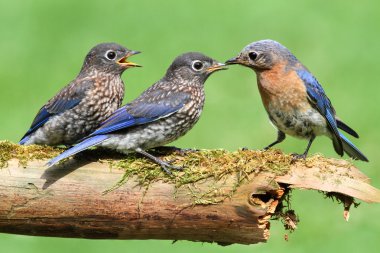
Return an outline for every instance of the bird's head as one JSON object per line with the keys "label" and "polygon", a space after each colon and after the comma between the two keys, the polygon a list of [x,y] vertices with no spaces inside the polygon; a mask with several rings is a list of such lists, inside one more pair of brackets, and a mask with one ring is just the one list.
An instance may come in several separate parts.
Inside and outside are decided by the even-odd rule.
{"label": "bird's head", "polygon": [[136,67],[141,67],[137,64],[126,60],[131,56],[141,52],[130,50],[118,44],[114,43],[103,43],[97,45],[90,50],[86,57],[83,65],[82,70],[97,69],[95,70],[110,73],[121,74],[125,70],[129,68]]}
{"label": "bird's head", "polygon": [[292,63],[297,61],[297,60],[288,49],[279,43],[275,41],[271,40],[259,40],[261,41],[254,42],[248,45],[240,52],[238,56],[230,59],[226,61],[226,64],[239,64],[250,68],[258,72],[272,69],[276,64],[287,63]]}
{"label": "bird's head", "polygon": [[181,55],[176,58],[168,69],[165,78],[175,78],[179,80],[184,84],[203,84],[210,75],[215,72],[221,70],[227,69],[224,64],[217,61],[200,53],[194,52],[189,52]]}

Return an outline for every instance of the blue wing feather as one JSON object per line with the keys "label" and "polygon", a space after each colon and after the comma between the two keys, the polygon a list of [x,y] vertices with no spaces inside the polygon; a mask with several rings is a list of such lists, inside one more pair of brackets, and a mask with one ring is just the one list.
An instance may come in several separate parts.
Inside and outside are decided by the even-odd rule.
{"label": "blue wing feather", "polygon": [[313,75],[309,71],[305,70],[300,70],[296,72],[302,80],[306,87],[307,95],[308,93],[309,100],[313,106],[317,109],[326,120],[328,126],[332,134],[333,143],[336,151],[339,155],[343,155],[343,144],[338,130],[337,123],[335,117],[335,111],[329,99],[326,95],[322,87]]}
{"label": "blue wing feather", "polygon": [[35,118],[30,128],[23,137],[22,137],[20,142],[18,143],[21,145],[25,144],[29,138],[29,135],[32,133],[48,121],[51,115],[46,109],[47,108],[41,108],[39,112]]}
{"label": "blue wing feather", "polygon": [[53,105],[49,107],[49,111],[52,113],[56,114],[61,113],[76,106],[77,105],[81,102],[82,98],[74,98],[70,99],[58,99]]}
{"label": "blue wing feather", "polygon": [[[90,136],[100,135],[103,134],[107,134],[135,126],[144,124],[155,121],[161,118],[166,117],[178,111],[183,107],[184,103],[177,104],[176,106],[172,106],[161,104],[151,104],[139,103],[138,105],[134,105],[133,107],[128,104],[124,106],[116,111],[94,132]],[[131,110],[135,110],[139,108],[140,115],[132,114]],[[144,113],[140,113],[143,111]]]}
{"label": "blue wing feather", "polygon": [[34,120],[31,126],[24,136],[22,138],[19,144],[22,145],[28,140],[29,135],[36,131],[39,128],[45,124],[51,117],[61,113],[74,107],[80,103],[82,99],[75,99],[71,100],[65,100],[67,101],[57,100],[57,101],[54,105],[51,110],[48,111],[45,106],[41,108]]}
{"label": "blue wing feather", "polygon": [[[174,94],[168,95],[163,99],[155,101],[151,101],[147,99],[142,95],[141,98],[143,99],[138,99],[120,108],[113,113],[107,120],[103,122],[97,130],[90,135],[91,136],[99,135],[103,134],[107,134],[135,126],[144,124],[155,121],[161,118],[167,117],[181,109],[187,102],[190,98],[190,95],[187,93],[178,93]],[[149,94],[150,98],[155,96],[155,92],[150,92]]]}
{"label": "blue wing feather", "polygon": [[82,80],[79,84],[74,82],[64,88],[53,98],[46,104],[42,107],[36,116],[31,126],[19,143],[23,146],[29,138],[29,135],[45,124],[51,117],[62,113],[77,106],[82,100],[84,98],[87,91],[93,85],[94,81],[90,79],[88,80]]}

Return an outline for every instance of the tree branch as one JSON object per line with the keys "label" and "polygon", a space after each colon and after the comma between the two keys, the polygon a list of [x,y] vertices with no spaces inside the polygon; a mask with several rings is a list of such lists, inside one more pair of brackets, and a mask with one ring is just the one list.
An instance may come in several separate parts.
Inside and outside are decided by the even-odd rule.
{"label": "tree branch", "polygon": [[183,154],[175,152],[162,157],[168,160],[174,160],[177,165],[185,164],[186,170],[171,177],[167,176],[156,166],[143,158],[131,156],[126,160],[119,160],[124,156],[96,151],[90,151],[49,169],[43,167],[49,157],[56,155],[60,150],[36,146],[24,147],[2,142],[0,146],[0,163],[4,168],[0,170],[0,232],[30,235],[85,238],[130,239],[161,239],[217,242],[224,245],[233,243],[250,244],[267,241],[269,234],[269,220],[275,217],[283,219],[289,229],[296,227],[297,219],[292,210],[286,210],[287,196],[290,188],[314,189],[326,192],[342,201],[345,207],[345,217],[348,218],[348,209],[354,198],[368,202],[380,202],[380,191],[369,185],[369,179],[351,164],[347,161],[314,157],[292,163],[291,158],[275,150],[266,152],[256,151],[200,151]]}

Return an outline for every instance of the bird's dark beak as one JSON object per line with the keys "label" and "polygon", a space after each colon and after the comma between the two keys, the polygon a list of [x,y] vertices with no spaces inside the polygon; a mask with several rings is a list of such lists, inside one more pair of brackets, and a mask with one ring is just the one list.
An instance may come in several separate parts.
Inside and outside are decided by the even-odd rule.
{"label": "bird's dark beak", "polygon": [[129,51],[126,55],[117,61],[117,63],[121,66],[125,68],[136,67],[140,67],[142,66],[133,62],[128,61],[127,58],[136,54],[142,53],[139,51]]}
{"label": "bird's dark beak", "polygon": [[225,63],[228,65],[236,64],[240,64],[241,62],[240,63],[240,58],[239,57],[235,57],[233,58],[232,58],[226,61]]}
{"label": "bird's dark beak", "polygon": [[206,70],[208,73],[212,73],[216,71],[223,70],[224,70],[228,69],[225,64],[221,63],[218,63],[214,64],[206,69]]}

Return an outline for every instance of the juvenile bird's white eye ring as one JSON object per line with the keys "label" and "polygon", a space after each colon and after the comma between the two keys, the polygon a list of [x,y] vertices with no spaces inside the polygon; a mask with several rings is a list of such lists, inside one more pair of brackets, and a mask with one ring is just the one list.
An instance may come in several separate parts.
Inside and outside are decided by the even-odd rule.
{"label": "juvenile bird's white eye ring", "polygon": [[116,53],[112,50],[108,50],[105,55],[107,59],[112,60],[114,60],[116,57]]}
{"label": "juvenile bird's white eye ring", "polygon": [[253,61],[257,59],[258,55],[256,52],[250,52],[248,55],[249,58]]}
{"label": "juvenile bird's white eye ring", "polygon": [[204,65],[201,61],[197,60],[196,60],[192,62],[192,68],[196,71],[201,71],[199,70],[203,69]]}

